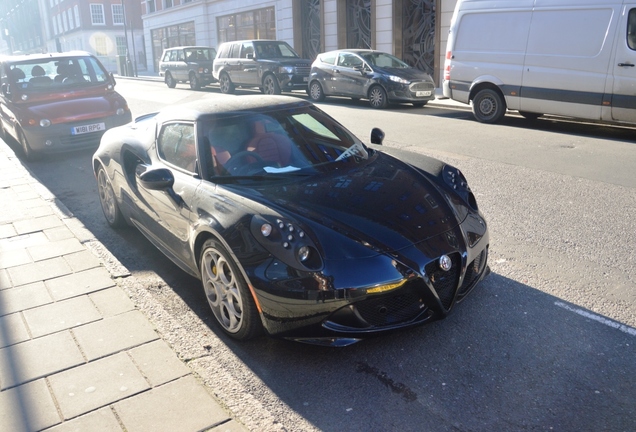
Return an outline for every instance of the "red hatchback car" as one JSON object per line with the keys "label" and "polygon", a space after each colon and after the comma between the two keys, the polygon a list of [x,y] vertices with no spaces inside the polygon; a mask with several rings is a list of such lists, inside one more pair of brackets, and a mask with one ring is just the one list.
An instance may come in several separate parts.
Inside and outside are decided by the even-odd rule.
{"label": "red hatchback car", "polygon": [[0,58],[0,133],[5,136],[11,136],[19,143],[24,157],[28,159],[39,153],[52,153],[97,146],[104,132],[111,127],[123,125],[133,120],[125,99],[114,90],[115,80],[98,59],[88,52],[73,52],[11,56]]}

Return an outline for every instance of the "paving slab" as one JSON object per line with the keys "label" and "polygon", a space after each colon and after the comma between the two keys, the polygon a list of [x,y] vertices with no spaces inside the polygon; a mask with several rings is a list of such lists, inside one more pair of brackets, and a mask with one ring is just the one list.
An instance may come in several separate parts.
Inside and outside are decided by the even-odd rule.
{"label": "paving slab", "polygon": [[5,389],[37,379],[85,363],[83,356],[69,331],[64,331],[24,342],[0,349],[0,389]]}
{"label": "paving slab", "polygon": [[15,313],[10,315],[0,316],[0,348],[29,340],[30,338],[27,328],[20,313]]}
{"label": "paving slab", "polygon": [[140,311],[135,310],[111,317],[73,329],[75,337],[87,359],[90,361],[136,346],[158,339],[158,335],[147,319]]}
{"label": "paving slab", "polygon": [[[75,273],[62,275],[56,278],[49,278],[44,282],[55,300],[61,300],[97,291],[102,289],[109,288],[115,285],[108,272],[105,268],[99,267]],[[63,258],[59,258],[64,264],[70,271],[70,267]],[[11,269],[8,270],[11,276]]]}
{"label": "paving slab", "polygon": [[67,300],[46,305],[24,311],[22,313],[29,329],[33,337],[38,337],[75,327],[102,319],[102,317],[97,309],[87,296],[82,296]]}
{"label": "paving slab", "polygon": [[0,268],[0,290],[5,289],[7,289],[13,287],[7,271],[5,270],[7,269]]}
{"label": "paving slab", "polygon": [[101,266],[101,264],[97,257],[82,246],[82,250],[74,253],[64,255],[63,258],[67,262],[74,272],[79,272],[99,267]]}
{"label": "paving slab", "polygon": [[69,254],[77,252],[84,251],[85,249],[81,243],[75,238],[64,239],[66,240],[50,241],[48,243],[36,246],[30,247],[27,249],[34,261],[39,261],[55,257]]}
{"label": "paving slab", "polygon": [[89,298],[92,300],[103,317],[109,317],[121,314],[136,309],[133,303],[123,290],[118,286],[114,286],[114,287],[106,289],[89,294]]}
{"label": "paving slab", "polygon": [[72,270],[68,264],[64,261],[62,257],[57,257],[46,260],[9,268],[7,270],[12,283],[15,286],[23,285],[39,281],[56,278],[71,274]]}
{"label": "paving slab", "polygon": [[2,239],[15,236],[18,234],[15,230],[15,229],[11,223],[3,223],[5,224],[0,224],[0,239]]}
{"label": "paving slab", "polygon": [[127,432],[153,432],[157,431],[186,432],[206,430],[229,420],[229,416],[195,378],[190,375],[125,400],[116,403],[114,407]]}
{"label": "paving slab", "polygon": [[0,251],[12,251],[20,249],[25,249],[28,247],[47,243],[50,241],[43,232],[38,232],[34,233],[18,235],[0,240]]}
{"label": "paving slab", "polygon": [[6,268],[18,266],[28,264],[33,262],[33,260],[29,254],[26,249],[16,249],[18,250],[4,251],[0,251],[0,268]]}
{"label": "paving slab", "polygon": [[39,232],[43,230],[55,227],[63,226],[64,224],[57,215],[49,215],[47,216],[39,217],[16,221],[14,222],[14,226],[18,234],[23,234],[28,233]]}
{"label": "paving slab", "polygon": [[[150,388],[147,382],[127,354],[122,352],[51,376],[48,379],[54,395],[58,403],[64,419],[70,419],[134,395]],[[169,429],[159,428],[155,430],[171,430]]]}
{"label": "paving slab", "polygon": [[130,350],[129,353],[135,363],[152,386],[155,387],[184,376],[190,374],[191,370],[182,362],[177,357],[174,352],[163,340],[157,340]]}
{"label": "paving slab", "polygon": [[44,379],[40,379],[5,391],[0,392],[0,431],[14,432],[15,431],[38,431],[58,424],[61,420],[50,392]]}
{"label": "paving slab", "polygon": [[106,407],[65,422],[46,430],[46,432],[122,432],[123,430],[118,421],[115,415],[110,407]]}
{"label": "paving slab", "polygon": [[0,309],[0,315],[9,314],[29,309],[54,302],[42,281],[3,290],[0,290],[0,303],[3,305]]}
{"label": "paving slab", "polygon": [[50,241],[62,240],[75,237],[73,233],[65,226],[61,226],[43,230],[43,232]]}

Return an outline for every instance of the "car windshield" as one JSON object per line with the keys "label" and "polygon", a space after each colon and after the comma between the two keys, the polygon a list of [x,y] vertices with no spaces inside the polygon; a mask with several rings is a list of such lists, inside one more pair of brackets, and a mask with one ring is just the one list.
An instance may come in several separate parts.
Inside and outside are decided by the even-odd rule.
{"label": "car windshield", "polygon": [[352,134],[334,120],[315,107],[307,107],[264,112],[255,112],[238,115],[210,117],[200,123],[199,139],[202,140],[203,150],[209,154],[211,159],[208,171],[211,177],[238,177],[282,175],[309,175],[330,170],[343,164],[355,164],[368,158],[368,152],[365,146]]}
{"label": "car windshield", "polygon": [[69,87],[74,88],[102,84],[109,81],[109,73],[94,58],[87,56],[85,57],[50,58],[27,60],[10,64],[7,72],[11,83],[15,85],[21,92],[30,93],[35,93],[57,91]]}
{"label": "car windshield", "polygon": [[396,57],[385,53],[372,52],[370,53],[362,54],[361,57],[368,63],[373,66],[389,68],[409,68],[410,66],[406,63]]}
{"label": "car windshield", "polygon": [[278,41],[262,41],[260,42],[254,42],[254,45],[256,53],[256,57],[261,59],[288,58],[300,58],[297,54],[286,42]]}

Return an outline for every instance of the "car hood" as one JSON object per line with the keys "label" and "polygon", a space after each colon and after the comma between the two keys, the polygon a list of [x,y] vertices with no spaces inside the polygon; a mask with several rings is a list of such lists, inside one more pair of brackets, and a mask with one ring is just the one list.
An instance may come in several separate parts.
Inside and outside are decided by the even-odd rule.
{"label": "car hood", "polygon": [[420,80],[433,82],[431,78],[427,73],[415,68],[390,68],[386,67],[382,68],[378,67],[374,67],[375,72],[384,74],[397,76],[404,79],[411,80]]}
{"label": "car hood", "polygon": [[273,183],[252,189],[252,199],[270,207],[275,206],[281,211],[290,212],[301,218],[316,229],[331,229],[369,247],[377,252],[391,252],[406,248],[452,229],[460,223],[453,210],[440,191],[431,181],[412,167],[386,154],[376,153],[371,159],[358,164],[342,163],[340,169],[332,169],[328,173],[299,179],[292,183]]}
{"label": "car hood", "polygon": [[125,107],[125,103],[122,97],[115,94],[114,95],[85,97],[46,102],[41,102],[36,105],[32,105],[28,109],[33,115],[39,118],[48,118],[53,124],[71,121],[79,121],[89,119],[98,118],[113,114],[116,109],[121,107]]}

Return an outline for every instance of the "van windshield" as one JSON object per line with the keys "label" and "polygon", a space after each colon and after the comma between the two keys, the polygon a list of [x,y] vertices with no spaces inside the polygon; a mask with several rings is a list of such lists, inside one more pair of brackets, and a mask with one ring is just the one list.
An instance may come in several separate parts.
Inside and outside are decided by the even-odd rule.
{"label": "van windshield", "polygon": [[86,87],[105,83],[110,80],[109,74],[94,57],[85,57],[53,58],[43,58],[10,63],[7,71],[9,82],[15,85],[21,92],[32,93],[56,91],[66,88]]}

